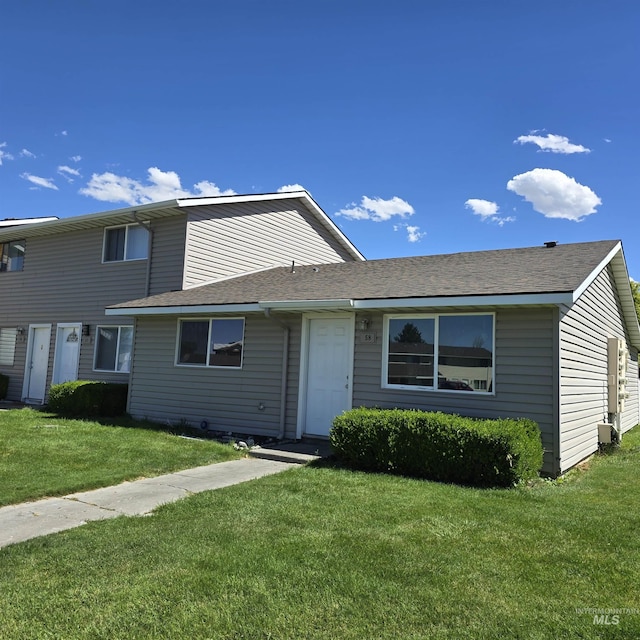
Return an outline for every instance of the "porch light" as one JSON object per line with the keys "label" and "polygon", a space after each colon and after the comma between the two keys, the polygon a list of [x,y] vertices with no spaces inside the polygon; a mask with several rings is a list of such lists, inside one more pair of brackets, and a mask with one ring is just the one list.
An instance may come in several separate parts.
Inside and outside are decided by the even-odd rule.
{"label": "porch light", "polygon": [[86,324],[83,324],[82,327],[82,336],[89,336],[90,334],[90,325]]}
{"label": "porch light", "polygon": [[17,335],[23,336],[25,333],[25,328],[21,326],[19,327],[17,327],[16,330]]}
{"label": "porch light", "polygon": [[370,322],[368,318],[363,318],[359,320],[359,328],[361,331],[365,331],[368,329],[369,325]]}

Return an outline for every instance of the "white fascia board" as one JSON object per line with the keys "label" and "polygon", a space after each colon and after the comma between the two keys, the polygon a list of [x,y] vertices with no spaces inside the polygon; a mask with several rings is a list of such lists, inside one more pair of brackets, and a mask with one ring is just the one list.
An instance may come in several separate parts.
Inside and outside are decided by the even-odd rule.
{"label": "white fascia board", "polygon": [[573,293],[573,301],[574,303],[595,280],[603,269],[607,266],[618,252],[620,252],[622,247],[619,241],[615,246],[599,264],[592,271],[577,289]]}
{"label": "white fascia board", "polygon": [[360,260],[364,261],[366,259],[362,253],[355,247],[347,237],[339,228],[320,207],[306,191],[299,196],[305,201],[307,205],[322,221],[339,240],[346,245],[351,252]]}
{"label": "white fascia board", "polygon": [[201,314],[234,313],[261,312],[263,309],[260,305],[253,303],[247,304],[236,304],[177,306],[153,307],[108,308],[104,311],[106,316],[133,316],[156,315],[173,315],[177,314],[182,315]]}
{"label": "white fascia board", "polygon": [[328,299],[326,300],[299,300],[277,301],[259,301],[259,307],[263,310],[267,309],[280,310],[311,310],[320,308],[323,309],[350,309],[354,307],[354,301],[350,299]]}
{"label": "white fascia board", "polygon": [[37,224],[41,224],[46,222],[50,222],[58,220],[59,218],[55,216],[49,216],[51,217],[32,218],[14,219],[4,220],[0,220],[0,228],[4,228],[24,225]]}
{"label": "white fascia board", "polygon": [[177,206],[182,207],[202,206],[220,204],[240,203],[262,201],[303,198],[308,196],[306,191],[259,194],[237,195],[189,198],[177,199]]}
{"label": "white fascia board", "polygon": [[359,300],[354,301],[354,309],[370,309],[428,307],[502,306],[543,305],[572,304],[572,293],[568,293],[533,294],[498,295],[490,296],[470,296],[448,297],[418,298]]}

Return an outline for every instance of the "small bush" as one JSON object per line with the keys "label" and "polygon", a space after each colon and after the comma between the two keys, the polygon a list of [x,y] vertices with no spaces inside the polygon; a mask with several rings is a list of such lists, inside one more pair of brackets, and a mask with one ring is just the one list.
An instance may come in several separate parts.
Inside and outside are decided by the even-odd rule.
{"label": "small bush", "polygon": [[6,398],[8,391],[9,377],[3,374],[0,374],[0,400],[4,400]]}
{"label": "small bush", "polygon": [[87,417],[123,415],[126,411],[128,384],[78,380],[52,385],[49,393],[48,408],[53,411],[62,415]]}
{"label": "small bush", "polygon": [[445,413],[395,409],[389,410],[360,408],[346,412],[335,418],[330,435],[331,443],[338,457],[347,464],[360,469],[400,474],[440,481],[479,486],[509,486],[536,476],[542,464],[543,453],[539,429],[536,423],[527,419],[473,419]]}

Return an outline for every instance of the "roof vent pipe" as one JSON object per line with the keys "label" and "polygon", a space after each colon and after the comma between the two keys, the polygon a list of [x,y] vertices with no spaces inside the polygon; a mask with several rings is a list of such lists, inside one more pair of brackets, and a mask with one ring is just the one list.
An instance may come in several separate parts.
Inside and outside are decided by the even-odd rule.
{"label": "roof vent pipe", "polygon": [[545,247],[548,248],[553,248],[557,246],[557,241],[546,241],[548,242],[544,242]]}

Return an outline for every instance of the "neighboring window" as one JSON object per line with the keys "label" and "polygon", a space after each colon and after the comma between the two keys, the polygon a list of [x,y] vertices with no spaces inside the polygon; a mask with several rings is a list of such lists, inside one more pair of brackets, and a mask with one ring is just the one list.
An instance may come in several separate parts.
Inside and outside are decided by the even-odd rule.
{"label": "neighboring window", "polygon": [[149,232],[145,227],[135,224],[105,229],[103,262],[108,262],[144,259],[148,257],[148,244]]}
{"label": "neighboring window", "polygon": [[13,328],[0,328],[0,365],[9,366],[13,366],[14,364],[17,329]]}
{"label": "neighboring window", "polygon": [[193,320],[181,320],[179,324],[179,340],[177,358],[177,364],[182,365],[241,368],[244,338],[244,318],[223,318],[221,319]]}
{"label": "neighboring window", "polygon": [[96,370],[126,373],[130,372],[130,365],[132,352],[133,336],[133,327],[129,326],[98,326],[96,333],[96,343],[94,369]]}
{"label": "neighboring window", "polygon": [[22,271],[24,266],[25,246],[25,240],[18,240],[5,243],[0,243],[0,271]]}
{"label": "neighboring window", "polygon": [[387,334],[383,386],[388,387],[430,389],[492,393],[493,387],[494,315],[466,314],[465,315],[399,316],[386,317],[385,330]]}

